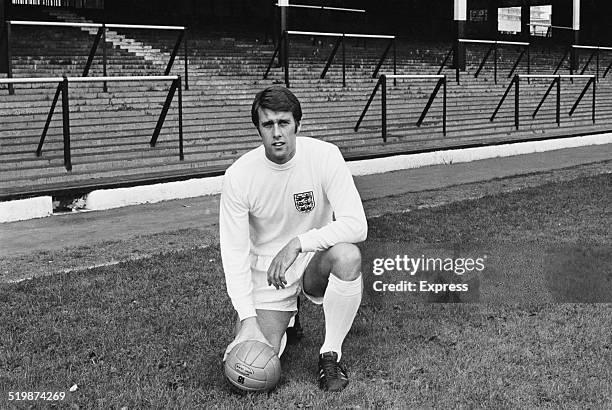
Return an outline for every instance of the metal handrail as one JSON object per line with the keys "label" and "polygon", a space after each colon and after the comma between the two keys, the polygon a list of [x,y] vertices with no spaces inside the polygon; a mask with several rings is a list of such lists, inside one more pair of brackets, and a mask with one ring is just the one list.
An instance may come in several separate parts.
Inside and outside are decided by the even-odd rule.
{"label": "metal handrail", "polygon": [[491,40],[460,39],[457,42],[464,43],[471,43],[490,44],[491,46],[483,58],[474,76],[476,79],[483,68],[492,51],[494,54],[494,83],[497,84],[497,75],[498,45],[504,45],[524,47],[524,48],[514,64],[508,76],[508,79],[512,77],[524,55],[527,53],[527,72],[530,73],[530,43],[526,42],[503,41]]}
{"label": "metal handrail", "polygon": [[7,21],[13,25],[45,26],[56,26],[79,27],[88,27],[99,28],[105,26],[108,28],[119,28],[142,29],[165,30],[185,30],[186,26],[174,26],[152,25],[142,25],[120,24],[89,23],[64,22],[46,21],[34,21],[12,20]]}
{"label": "metal handrail", "polygon": [[522,78],[531,79],[553,79],[542,99],[532,114],[532,118],[535,118],[545,100],[554,86],[557,85],[556,94],[556,119],[557,125],[560,125],[560,103],[561,91],[560,84],[562,79],[588,78],[589,80],[569,112],[569,116],[572,116],[579,104],[591,85],[593,86],[592,97],[592,122],[595,123],[596,91],[596,75],[566,75],[544,74],[530,75],[515,75],[509,84],[495,110],[490,118],[491,123],[494,119],[513,86],[515,87],[515,129],[519,130],[519,112],[520,92],[519,83]]}
{"label": "metal handrail", "polygon": [[70,145],[71,141],[70,137],[69,100],[69,83],[104,82],[147,81],[172,81],[166,100],[163,106],[150,142],[151,147],[155,146],[159,135],[175,93],[178,89],[179,150],[179,160],[184,160],[183,144],[182,103],[181,76],[121,76],[99,77],[65,77],[12,78],[6,78],[0,79],[0,84],[20,84],[53,83],[57,82],[58,84],[36,152],[37,157],[41,157],[43,145],[60,95],[62,96],[62,118],[64,157],[64,165],[67,171],[72,171],[71,152]]}
{"label": "metal handrail", "polygon": [[386,98],[387,90],[386,88],[387,78],[395,79],[438,79],[436,85],[429,98],[427,103],[422,112],[416,124],[419,128],[420,127],[441,87],[443,87],[443,135],[446,136],[447,93],[446,79],[446,75],[392,75],[382,74],[379,78],[353,130],[357,132],[379,88],[382,88],[381,101],[381,129],[383,142],[387,142],[387,114],[386,110],[387,104]]}
{"label": "metal handrail", "polygon": [[[82,23],[43,21],[6,20],[7,32],[7,45],[8,77],[12,78],[11,33],[11,25],[36,26],[65,27],[85,28],[86,27],[98,29],[88,56],[82,76],[87,77],[95,56],[100,40],[103,44],[103,76],[107,76],[107,56],[106,35],[107,29],[111,28],[134,29],[167,30],[180,31],[176,42],[171,53],[169,61],[163,75],[169,75],[175,59],[180,47],[181,41],[184,46],[184,84],[185,90],[189,90],[188,79],[188,51],[185,26],[147,25],[92,23]],[[9,86],[9,94],[13,96],[14,90],[11,83]],[[106,82],[103,82],[103,92],[108,91]]]}
{"label": "metal handrail", "polygon": [[334,11],[351,12],[360,13],[364,13],[367,11],[364,9],[345,8],[324,6],[312,5],[293,4],[289,4],[286,6],[282,6],[276,3],[276,6],[280,7],[301,8],[314,9]]}
{"label": "metal handrail", "polygon": [[[485,44],[489,44],[491,46],[483,58],[476,72],[474,77],[477,78],[483,68],[488,58],[493,51],[494,55],[494,81],[497,85],[497,75],[498,45],[504,45],[525,47],[515,62],[508,76],[509,79],[513,76],[525,54],[527,54],[527,73],[530,74],[530,43],[528,42],[505,41],[491,40],[465,39],[457,39],[457,44],[462,43]],[[446,55],[438,70],[437,74],[441,74],[451,56],[453,56],[457,52],[455,46],[452,46]],[[460,69],[459,64],[455,64],[455,75],[457,84],[460,84]]]}
{"label": "metal handrail", "polygon": [[493,40],[489,40],[467,39],[458,39],[459,42],[468,43],[494,44],[509,45],[525,46],[529,46],[530,44],[531,43],[525,42],[503,41]]}
{"label": "metal handrail", "polygon": [[[576,45],[572,45],[571,47],[574,53],[574,60],[577,64],[578,58],[577,50],[583,49],[592,51],[580,74],[584,74],[594,57],[596,58],[596,81],[599,82],[600,60],[600,51],[612,51],[612,47],[602,46]],[[612,61],[607,67],[603,74],[602,78],[605,78],[607,74],[612,67]]]}
{"label": "metal handrail", "polygon": [[384,35],[372,34],[350,33],[324,32],[301,31],[291,30],[287,30],[288,34],[295,35],[318,36],[341,37],[343,36],[349,38],[363,38],[394,39],[397,37],[394,35]]}
{"label": "metal handrail", "polygon": [[390,40],[386,48],[382,54],[372,74],[372,79],[376,77],[390,50],[393,46],[393,70],[395,75],[397,72],[397,59],[396,36],[392,35],[384,35],[351,33],[325,32],[303,31],[287,30],[282,33],[281,39],[276,46],[262,79],[267,79],[268,75],[276,57],[280,52],[282,46],[286,49],[283,55],[284,59],[283,63],[285,82],[286,87],[290,87],[289,72],[289,35],[313,36],[330,37],[338,38],[326,62],[326,64],[320,76],[321,79],[324,79],[328,70],[331,65],[336,54],[337,54],[338,48],[342,47],[342,67],[343,87],[346,87],[346,59],[344,38],[357,38],[386,39]]}

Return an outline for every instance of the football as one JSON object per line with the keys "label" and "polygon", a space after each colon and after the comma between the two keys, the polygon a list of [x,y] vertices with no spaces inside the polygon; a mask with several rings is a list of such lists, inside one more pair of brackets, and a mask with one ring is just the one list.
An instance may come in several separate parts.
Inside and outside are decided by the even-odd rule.
{"label": "football", "polygon": [[247,340],[236,345],[229,353],[225,361],[224,368],[225,376],[231,384],[241,390],[248,392],[253,392],[268,391],[275,387],[280,379],[281,371],[280,360],[272,348],[266,344],[255,340]]}

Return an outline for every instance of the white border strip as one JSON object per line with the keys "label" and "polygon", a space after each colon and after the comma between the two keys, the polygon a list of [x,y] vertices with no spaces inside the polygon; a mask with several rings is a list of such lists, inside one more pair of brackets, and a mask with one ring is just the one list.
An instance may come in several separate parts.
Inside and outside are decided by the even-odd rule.
{"label": "white border strip", "polygon": [[[528,142],[502,144],[501,145],[401,155],[383,158],[355,161],[348,161],[348,166],[354,176],[376,174],[399,170],[417,168],[427,166],[469,162],[478,160],[519,155],[592,145],[612,144],[612,133]],[[205,178],[143,186],[93,191],[86,198],[86,208],[90,210],[102,210],[147,203],[153,203],[169,200],[217,194],[221,192],[223,176]],[[0,223],[48,216],[52,214],[52,197],[39,197],[24,200],[0,202]]]}
{"label": "white border strip", "polygon": [[0,222],[11,222],[46,217],[52,215],[53,209],[51,196],[46,196],[42,197],[38,197],[18,200],[0,202]]}
{"label": "white border strip", "polygon": [[147,203],[155,203],[167,200],[179,199],[218,194],[221,192],[223,176],[202,178],[173,182],[114,189],[100,190],[93,191],[86,196],[86,209],[93,210],[102,210]]}
{"label": "white border strip", "polygon": [[516,143],[512,143],[501,145],[432,152],[428,153],[412,154],[360,161],[348,162],[349,168],[354,176],[374,174],[406,169],[417,168],[427,166],[448,164],[469,162],[486,159],[519,155],[592,145],[612,144],[612,133],[586,136],[539,141]]}

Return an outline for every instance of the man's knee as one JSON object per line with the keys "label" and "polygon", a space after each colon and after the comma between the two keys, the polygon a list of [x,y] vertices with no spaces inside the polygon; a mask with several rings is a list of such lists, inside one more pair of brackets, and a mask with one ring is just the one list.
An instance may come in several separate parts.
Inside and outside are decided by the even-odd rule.
{"label": "man's knee", "polygon": [[356,245],[349,243],[339,243],[329,249],[329,255],[332,267],[331,272],[340,279],[347,281],[354,280],[359,277],[361,270],[361,253],[359,249]]}

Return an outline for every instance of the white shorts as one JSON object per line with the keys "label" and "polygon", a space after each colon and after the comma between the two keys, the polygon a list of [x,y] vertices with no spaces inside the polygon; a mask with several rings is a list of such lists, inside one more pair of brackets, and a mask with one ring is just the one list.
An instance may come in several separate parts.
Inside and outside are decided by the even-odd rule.
{"label": "white shorts", "polygon": [[[252,273],[253,293],[256,309],[283,311],[297,311],[297,298],[303,288],[303,274],[307,266],[314,256],[316,252],[304,252],[299,254],[295,261],[287,271],[285,277],[287,284],[284,288],[277,289],[272,285],[268,285],[267,278],[267,271],[274,257],[275,256],[267,256],[251,254],[251,267]],[[303,294],[314,303],[318,304],[322,304],[322,298],[316,298],[305,293]]]}
{"label": "white shorts", "polygon": [[[250,255],[252,275],[253,291],[256,309],[297,312],[297,298],[301,291],[309,300],[318,305],[323,304],[323,297],[315,297],[303,292],[303,274],[307,266],[314,256],[316,252],[307,252],[305,253],[300,253],[290,268],[286,271],[285,278],[288,284],[283,288],[276,289],[274,286],[267,284],[267,270],[272,261],[275,256]],[[227,346],[222,360],[225,361],[229,353],[237,343],[235,339]],[[279,357],[283,352],[286,342],[286,334],[284,334],[281,343]],[[288,325],[290,328],[294,323],[294,316],[292,316]]]}

